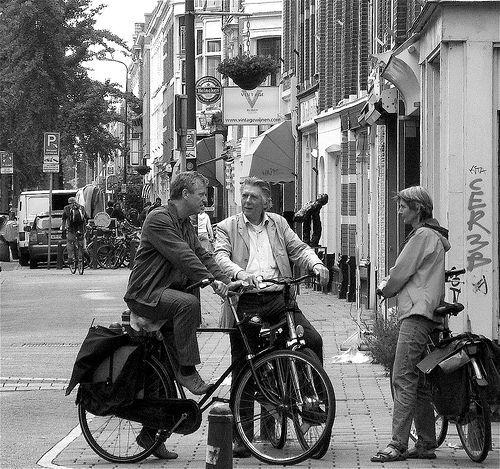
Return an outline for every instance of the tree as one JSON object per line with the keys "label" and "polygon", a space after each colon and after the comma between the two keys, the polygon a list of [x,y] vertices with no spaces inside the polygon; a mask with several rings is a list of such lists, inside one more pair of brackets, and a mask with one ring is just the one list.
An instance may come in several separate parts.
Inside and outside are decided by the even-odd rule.
{"label": "tree", "polygon": [[113,104],[124,96],[115,83],[100,83],[90,78],[85,63],[102,54],[112,54],[117,46],[126,51],[126,44],[118,37],[106,30],[95,30],[95,18],[105,5],[91,8],[91,0],[3,0],[0,9],[0,149],[13,152],[16,187],[23,188],[45,187],[42,170],[43,132],[56,131],[61,132],[61,159],[64,165],[74,166],[77,154],[91,165],[99,158],[106,160],[121,146],[120,141],[109,133],[106,126],[109,122],[122,119],[116,114]]}

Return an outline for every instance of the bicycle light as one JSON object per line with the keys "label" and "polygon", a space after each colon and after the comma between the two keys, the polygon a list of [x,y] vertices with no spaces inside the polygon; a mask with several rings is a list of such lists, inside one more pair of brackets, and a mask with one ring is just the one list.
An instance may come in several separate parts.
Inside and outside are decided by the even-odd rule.
{"label": "bicycle light", "polygon": [[304,335],[304,329],[302,325],[297,325],[296,327],[296,331],[297,337],[302,338]]}

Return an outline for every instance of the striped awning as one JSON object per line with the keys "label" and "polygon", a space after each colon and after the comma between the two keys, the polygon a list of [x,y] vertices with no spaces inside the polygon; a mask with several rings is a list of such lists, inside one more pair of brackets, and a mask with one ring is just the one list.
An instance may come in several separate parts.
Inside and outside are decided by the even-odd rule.
{"label": "striped awning", "polygon": [[150,199],[152,187],[152,183],[147,183],[145,184],[144,184],[142,189],[142,193],[141,195],[143,199]]}

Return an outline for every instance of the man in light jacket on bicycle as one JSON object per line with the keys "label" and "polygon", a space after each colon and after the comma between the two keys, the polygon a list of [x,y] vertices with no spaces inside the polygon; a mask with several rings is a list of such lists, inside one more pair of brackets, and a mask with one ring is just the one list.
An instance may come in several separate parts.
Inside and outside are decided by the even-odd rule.
{"label": "man in light jacket on bicycle", "polygon": [[[280,286],[267,286],[262,284],[259,278],[292,277],[291,262],[307,270],[313,271],[319,276],[321,285],[326,286],[329,279],[329,272],[313,250],[299,238],[282,216],[265,211],[271,207],[271,195],[269,183],[255,177],[248,177],[243,182],[241,188],[241,200],[242,212],[218,223],[214,257],[224,273],[233,280],[241,280],[249,283],[253,290],[249,290],[240,296],[236,312],[240,318],[258,313],[263,320],[272,324],[277,323],[285,317],[285,303]],[[307,347],[313,350],[322,362],[322,338],[306,318],[295,303],[295,322],[304,328],[304,337]],[[245,353],[245,347],[241,336],[236,333],[230,335],[232,362],[237,362]],[[233,447],[233,456],[238,457],[246,457],[250,454],[240,441],[235,441]],[[250,345],[255,346],[258,339],[258,329],[247,334]],[[226,307],[223,314],[223,324],[229,328],[232,315]],[[234,368],[233,377],[237,376],[239,369]]]}
{"label": "man in light jacket on bicycle", "polygon": [[[398,203],[398,210],[404,222],[413,228],[405,240],[395,264],[390,270],[390,276],[380,283],[378,293],[385,297],[397,296],[398,317],[401,323],[397,344],[392,377],[392,383],[394,394],[394,407],[392,423],[392,439],[386,448],[372,457],[370,461],[382,463],[409,459],[434,459],[436,443],[435,420],[429,387],[425,386],[416,366],[425,352],[430,333],[442,323],[442,319],[433,313],[444,297],[445,271],[445,254],[450,248],[448,233],[432,216],[433,206],[431,198],[425,188],[417,185],[400,191],[395,197]],[[414,419],[418,438],[415,448],[408,450],[408,444],[412,420]]]}

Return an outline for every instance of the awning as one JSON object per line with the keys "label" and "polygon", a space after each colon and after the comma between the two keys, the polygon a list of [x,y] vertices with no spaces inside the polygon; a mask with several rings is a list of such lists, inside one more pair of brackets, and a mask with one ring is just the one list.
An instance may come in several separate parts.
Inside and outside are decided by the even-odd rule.
{"label": "awning", "polygon": [[292,134],[291,121],[288,120],[275,125],[258,136],[253,142],[244,158],[242,172],[242,176],[255,176],[272,183],[283,182],[290,182],[295,180],[294,172],[295,166],[294,162],[295,144],[294,139]]}
{"label": "awning", "polygon": [[[198,142],[196,146],[197,166],[198,164],[197,171],[199,172],[209,179],[209,186],[219,186],[220,184],[216,177],[216,161],[205,162],[215,159],[217,157],[215,153],[215,136],[211,136],[203,139]],[[199,163],[203,163],[201,167]]]}

